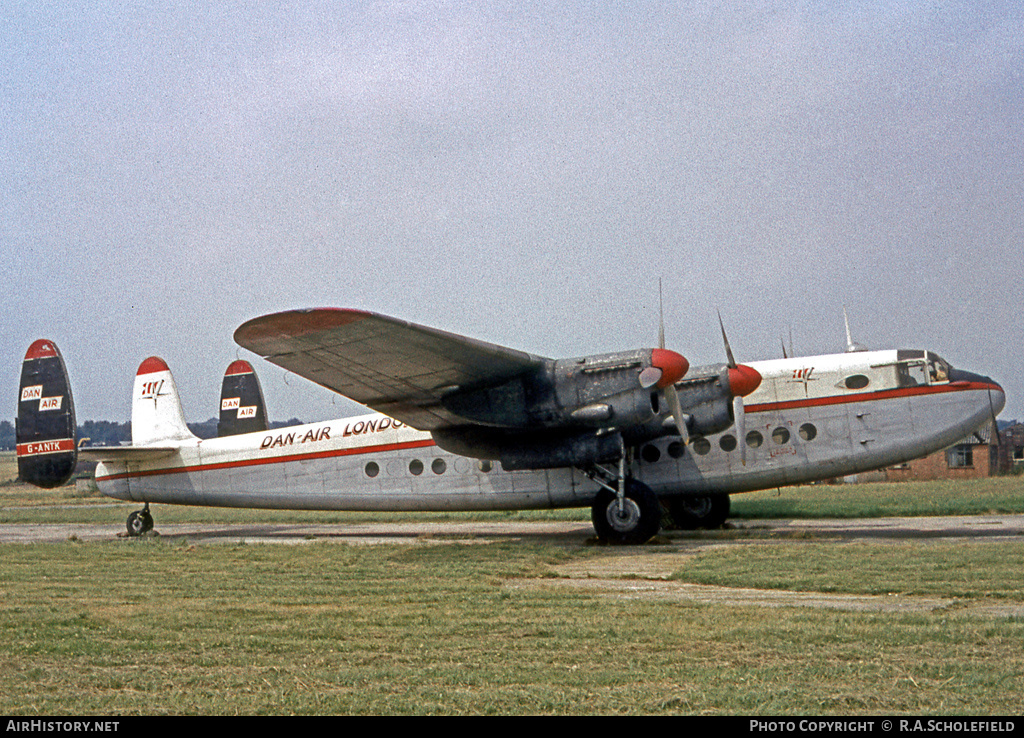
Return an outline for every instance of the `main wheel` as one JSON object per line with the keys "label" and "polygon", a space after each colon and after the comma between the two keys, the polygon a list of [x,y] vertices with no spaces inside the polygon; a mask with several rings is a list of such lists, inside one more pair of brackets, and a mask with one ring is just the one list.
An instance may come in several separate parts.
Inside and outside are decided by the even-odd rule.
{"label": "main wheel", "polygon": [[624,498],[620,507],[618,496],[612,491],[601,489],[592,506],[592,520],[599,539],[610,544],[629,545],[643,544],[660,531],[661,505],[651,489],[647,485],[627,478]]}
{"label": "main wheel", "polygon": [[712,529],[721,527],[729,515],[730,505],[730,499],[728,494],[717,493],[697,496],[688,495],[672,498],[667,507],[676,526],[683,530]]}
{"label": "main wheel", "polygon": [[129,536],[136,537],[152,530],[154,524],[153,519],[148,510],[144,509],[130,513],[127,520],[127,531]]}

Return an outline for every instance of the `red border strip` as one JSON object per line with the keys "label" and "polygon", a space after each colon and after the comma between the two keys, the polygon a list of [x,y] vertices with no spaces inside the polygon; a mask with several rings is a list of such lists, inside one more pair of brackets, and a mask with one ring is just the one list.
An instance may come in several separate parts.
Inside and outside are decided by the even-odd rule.
{"label": "red border strip", "polygon": [[53,440],[33,442],[16,445],[16,453],[19,458],[57,453],[73,452],[75,449],[75,441],[72,439],[55,439]]}
{"label": "red border strip", "polygon": [[281,463],[383,452],[437,446],[432,439],[418,441],[343,449],[303,454],[283,455],[263,458],[206,464],[201,464],[184,467],[120,473],[100,477],[96,477],[96,481],[107,481],[128,478],[138,478],[151,476],[189,473],[274,464]]}
{"label": "red border strip", "polygon": [[905,397],[975,390],[989,390],[1004,391],[999,385],[979,382],[954,382],[950,384],[903,388],[864,393],[768,403],[752,404],[744,406],[747,413],[754,413],[810,407],[868,402],[901,398]]}

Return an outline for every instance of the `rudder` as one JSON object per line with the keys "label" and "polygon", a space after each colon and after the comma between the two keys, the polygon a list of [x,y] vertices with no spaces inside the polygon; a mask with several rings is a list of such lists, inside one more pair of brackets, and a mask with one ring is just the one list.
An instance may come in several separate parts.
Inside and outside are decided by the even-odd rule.
{"label": "rudder", "polygon": [[58,348],[51,340],[39,339],[30,346],[23,361],[17,419],[16,437],[19,474],[22,481],[44,488],[53,488],[65,484],[73,474],[77,463],[76,424],[72,394],[64,360]]}
{"label": "rudder", "polygon": [[236,360],[229,365],[223,378],[218,433],[219,437],[266,431],[269,427],[263,394],[258,378],[250,364],[243,360]]}
{"label": "rudder", "polygon": [[132,446],[152,445],[170,441],[191,441],[197,439],[187,427],[174,379],[166,363],[158,357],[150,357],[141,363],[136,376],[133,393],[132,418]]}

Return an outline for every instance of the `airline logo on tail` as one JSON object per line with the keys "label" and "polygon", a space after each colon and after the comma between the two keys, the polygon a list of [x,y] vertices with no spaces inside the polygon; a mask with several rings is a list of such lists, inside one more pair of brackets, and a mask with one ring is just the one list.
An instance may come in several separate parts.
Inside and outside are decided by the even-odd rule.
{"label": "airline logo on tail", "polygon": [[38,411],[60,410],[63,402],[63,395],[48,397],[42,397],[43,385],[35,385],[22,388],[20,402],[39,400]]}
{"label": "airline logo on tail", "polygon": [[165,380],[161,379],[161,380],[150,381],[142,383],[140,397],[143,399],[151,399],[155,400],[162,395],[160,391],[162,389]]}
{"label": "airline logo on tail", "polygon": [[241,406],[241,397],[235,397],[233,398],[226,398],[222,399],[221,412],[236,410],[236,419],[255,418],[257,414],[257,406],[253,405],[249,406]]}

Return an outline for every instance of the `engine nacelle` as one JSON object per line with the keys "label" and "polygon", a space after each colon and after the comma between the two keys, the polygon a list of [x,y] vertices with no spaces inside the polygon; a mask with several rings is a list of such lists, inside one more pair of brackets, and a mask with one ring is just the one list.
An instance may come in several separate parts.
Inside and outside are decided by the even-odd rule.
{"label": "engine nacelle", "polygon": [[709,435],[723,431],[730,427],[734,422],[732,407],[729,398],[723,397],[686,408],[684,412],[688,429],[691,434],[700,435]]}
{"label": "engine nacelle", "polygon": [[510,428],[624,428],[649,422],[662,412],[661,389],[681,378],[688,368],[686,360],[677,353],[660,349],[642,349],[605,355],[547,362],[537,371],[519,376],[501,385],[472,389],[457,389],[441,401],[446,409],[473,424]]}
{"label": "engine nacelle", "polygon": [[694,378],[684,380],[677,385],[687,429],[691,434],[708,435],[724,431],[733,424],[732,394],[730,390],[730,378],[728,366],[723,365],[714,365],[696,369]]}

